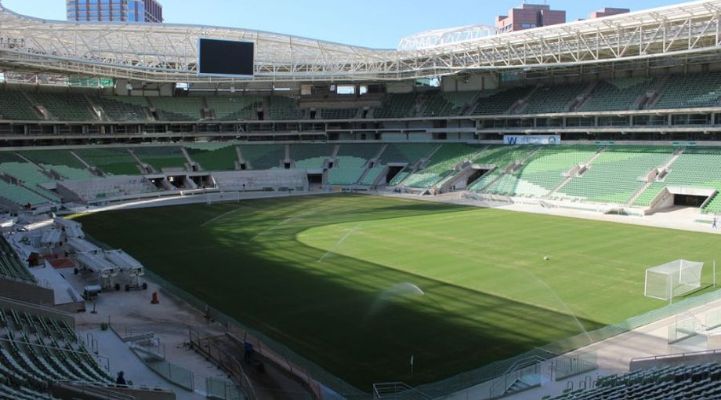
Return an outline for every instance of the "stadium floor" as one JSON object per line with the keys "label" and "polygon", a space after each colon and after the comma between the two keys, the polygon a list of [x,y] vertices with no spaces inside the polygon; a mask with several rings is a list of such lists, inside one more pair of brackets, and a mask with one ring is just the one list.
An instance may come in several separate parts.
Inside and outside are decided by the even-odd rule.
{"label": "stadium floor", "polygon": [[[679,258],[711,262],[720,255],[721,236],[716,235],[524,213],[352,194],[106,212],[83,217],[80,221],[94,238],[135,255],[151,270],[225,313],[273,338],[366,392],[373,382],[402,380],[414,384],[431,382],[589,330],[663,306],[665,302],[643,298],[644,268]],[[409,359],[414,355],[414,375],[410,377]],[[705,282],[711,282],[710,268],[706,268]]]}

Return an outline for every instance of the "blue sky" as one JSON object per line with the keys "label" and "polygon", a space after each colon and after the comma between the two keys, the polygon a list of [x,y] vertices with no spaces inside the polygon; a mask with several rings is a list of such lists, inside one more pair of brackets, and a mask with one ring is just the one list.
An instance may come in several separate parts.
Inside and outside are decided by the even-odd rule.
{"label": "blue sky", "polygon": [[[523,0],[497,0],[493,1],[473,0],[267,0],[199,0],[197,6],[191,6],[197,1],[181,0],[160,0],[164,7],[166,22],[201,24],[248,28],[289,34],[376,48],[395,48],[401,37],[425,30],[480,23],[492,25],[496,14],[505,14],[508,9],[520,4]],[[633,11],[674,4],[680,1],[648,0],[549,0],[553,8],[568,10],[568,21],[586,17],[591,11],[605,7],[627,7],[631,4]],[[65,0],[2,0],[3,5],[20,13],[50,19],[65,19]]]}

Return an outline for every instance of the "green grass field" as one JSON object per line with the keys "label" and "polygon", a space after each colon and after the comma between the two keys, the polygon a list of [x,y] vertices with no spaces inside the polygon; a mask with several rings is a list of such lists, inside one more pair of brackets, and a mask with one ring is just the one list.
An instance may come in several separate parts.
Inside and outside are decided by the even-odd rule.
{"label": "green grass field", "polygon": [[[643,296],[644,271],[646,267],[681,258],[708,262],[721,257],[721,236],[602,222],[357,195],[328,196],[247,201],[237,203],[185,206],[109,212],[86,216],[80,220],[92,237],[133,254],[154,272],[238,320],[257,329],[366,392],[372,383],[401,380],[415,384],[431,382],[556,341],[666,305]],[[415,355],[415,375],[409,376],[409,357]],[[710,281],[710,268],[705,268],[706,281]]]}

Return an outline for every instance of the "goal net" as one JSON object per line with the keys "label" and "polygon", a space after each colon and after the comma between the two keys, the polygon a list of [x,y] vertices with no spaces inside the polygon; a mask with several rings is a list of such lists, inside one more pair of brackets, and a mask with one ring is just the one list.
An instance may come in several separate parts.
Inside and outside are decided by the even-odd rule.
{"label": "goal net", "polygon": [[663,300],[670,300],[674,297],[680,296],[693,291],[701,287],[701,276],[704,263],[685,260],[678,260],[646,269],[645,282],[645,296]]}

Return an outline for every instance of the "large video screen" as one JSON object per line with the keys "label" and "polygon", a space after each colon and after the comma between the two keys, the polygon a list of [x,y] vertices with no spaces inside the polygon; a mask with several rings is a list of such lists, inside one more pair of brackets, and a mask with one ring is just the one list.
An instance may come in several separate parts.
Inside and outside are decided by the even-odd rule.
{"label": "large video screen", "polygon": [[199,74],[208,75],[216,75],[246,77],[252,77],[254,73],[254,43],[250,42],[232,41],[200,38],[199,51],[198,70]]}

